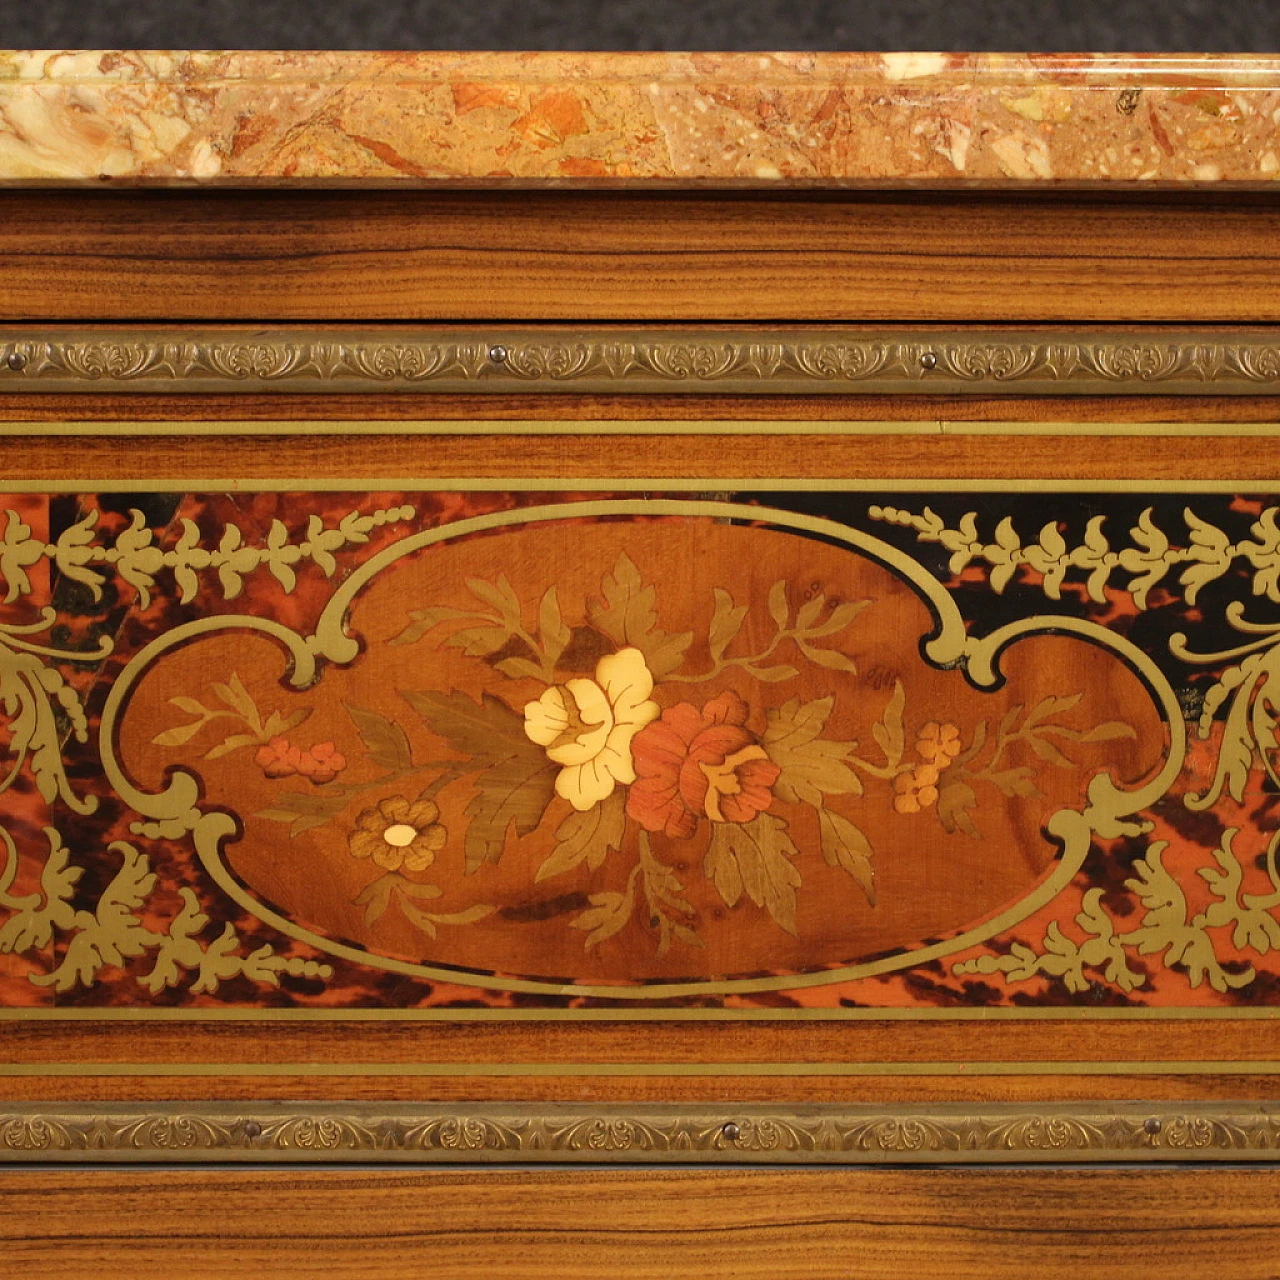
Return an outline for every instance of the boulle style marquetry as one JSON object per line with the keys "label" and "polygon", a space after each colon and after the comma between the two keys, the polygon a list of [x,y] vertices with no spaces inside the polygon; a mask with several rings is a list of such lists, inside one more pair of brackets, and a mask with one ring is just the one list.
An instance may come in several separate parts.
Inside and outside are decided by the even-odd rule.
{"label": "boulle style marquetry", "polygon": [[1280,880],[1267,816],[1274,775],[1278,508],[1268,494],[894,493],[834,486],[769,490],[764,484],[730,493],[566,492],[521,486],[404,492],[8,494],[0,565],[6,584],[1,671],[8,730],[1,947],[5,1014],[82,1017],[159,1008],[197,1018],[211,1011],[333,1017],[354,1009],[454,1019],[515,1008],[568,1019],[668,1008],[683,1014],[866,1017],[878,1012],[1082,1010],[1097,1019],[1183,1009],[1204,1015],[1269,1011],[1280,947]]}

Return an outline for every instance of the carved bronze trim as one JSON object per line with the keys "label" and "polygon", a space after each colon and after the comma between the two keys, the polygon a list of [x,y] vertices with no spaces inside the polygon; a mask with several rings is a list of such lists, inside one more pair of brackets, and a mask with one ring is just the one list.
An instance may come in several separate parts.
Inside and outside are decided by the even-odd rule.
{"label": "carved bronze trim", "polygon": [[351,1105],[338,1109],[323,1104],[208,1106],[126,1104],[0,1112],[0,1162],[247,1161],[405,1162],[496,1162],[808,1164],[996,1163],[1126,1161],[1271,1161],[1280,1157],[1280,1107],[1269,1105],[1107,1105],[1025,1108],[1011,1105],[880,1108],[816,1105],[793,1111],[766,1107],[523,1105],[490,1104],[470,1107]]}
{"label": "carved bronze trim", "polygon": [[1255,394],[1280,392],[1280,341],[1270,331],[1133,333],[1040,331],[690,330],[647,332],[600,328],[569,331],[511,330],[282,330],[267,334],[221,330],[57,330],[0,332],[0,391],[158,391],[172,392],[285,391],[508,393],[521,391],[731,394],[993,394]]}

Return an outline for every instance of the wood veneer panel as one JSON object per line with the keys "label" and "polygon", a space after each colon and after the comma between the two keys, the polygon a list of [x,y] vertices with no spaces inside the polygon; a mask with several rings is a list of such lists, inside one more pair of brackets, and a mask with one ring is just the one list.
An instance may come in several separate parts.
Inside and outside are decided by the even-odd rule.
{"label": "wood veneer panel", "polygon": [[[4,1026],[6,1062],[29,1067],[52,1063],[85,1074],[0,1076],[0,1098],[11,1100],[165,1099],[478,1100],[668,1101],[677,1099],[800,1102],[1042,1101],[1047,1095],[1059,1099],[1274,1099],[1280,1082],[1269,1070],[1279,1056],[1276,1028],[1259,1020],[1220,1020],[1207,1044],[1203,1024],[1187,1020],[1089,1022],[1040,1020],[1033,1022],[748,1023],[533,1023],[245,1023],[181,1024],[81,1023],[73,1027],[19,1022]],[[1187,1075],[1140,1071],[1143,1062],[1193,1064]],[[858,1075],[849,1065],[903,1063],[900,1073]],[[753,1072],[755,1063],[799,1064],[794,1075],[766,1075]],[[514,1075],[467,1075],[467,1065],[488,1063]],[[230,1073],[224,1077],[189,1074],[193,1064],[214,1064]],[[135,1063],[149,1063],[152,1075],[109,1074]],[[240,1074],[228,1063],[255,1063],[260,1074]],[[292,1064],[317,1064],[330,1075],[295,1071]],[[609,1064],[628,1064],[614,1076],[595,1070]],[[919,1064],[942,1064],[925,1075],[910,1074]],[[984,1068],[991,1064],[1016,1064],[993,1076]],[[680,1075],[689,1066],[708,1074]]]}
{"label": "wood veneer panel", "polygon": [[1004,1103],[1024,1105],[1029,1114],[1042,1114],[1047,1098],[1056,1104],[1113,1102],[1139,1104],[1277,1102],[1276,1076],[1220,1075],[1181,1077],[1149,1075],[1114,1077],[1090,1075],[994,1077],[867,1077],[821,1076],[796,1078],[635,1076],[603,1079],[560,1076],[511,1076],[499,1078],[429,1078],[398,1076],[321,1078],[286,1074],[218,1078],[97,1076],[0,1080],[0,1106],[13,1112],[94,1103],[148,1103],[160,1106],[249,1101],[268,1104],[282,1101],[331,1103],[335,1114],[350,1114],[352,1102],[386,1104],[576,1103],[627,1108],[639,1103],[776,1104],[783,1113],[810,1103],[885,1106],[957,1104],[963,1108]]}
{"label": "wood veneer panel", "polygon": [[1137,440],[1072,435],[970,436],[915,434],[893,437],[889,448],[884,436],[737,437],[729,447],[723,438],[612,435],[604,442],[579,436],[502,437],[377,435],[317,437],[226,436],[210,435],[162,439],[94,436],[26,439],[6,445],[6,473],[9,480],[100,481],[117,489],[132,480],[254,478],[299,482],[357,479],[389,483],[436,478],[563,478],[595,476],[649,478],[869,477],[913,481],[1001,478],[1049,483],[1076,476],[1108,481],[1275,480],[1276,439],[1269,437],[1154,437]]}
{"label": "wood veneer panel", "polygon": [[0,1023],[5,1062],[250,1062],[392,1063],[755,1062],[784,1061],[803,1063],[1060,1060],[1079,1061],[1193,1059],[1274,1061],[1280,1059],[1280,1027],[1271,1019],[1218,1019],[1209,1041],[1203,1020],[1187,1018],[1093,1021],[1048,1019],[963,1021],[627,1022],[513,1022],[316,1021],[116,1022],[84,1021],[74,1026],[22,1021]]}
{"label": "wood veneer panel", "polygon": [[211,1170],[161,1168],[118,1170],[25,1170],[0,1173],[0,1235],[8,1268],[26,1280],[75,1280],[117,1270],[138,1280],[203,1279],[242,1273],[264,1278],[358,1276],[363,1280],[406,1280],[427,1273],[457,1277],[653,1278],[848,1277],[854,1267],[861,1280],[977,1280],[1076,1277],[1084,1266],[1092,1280],[1111,1280],[1157,1270],[1164,1280],[1257,1280],[1274,1276],[1280,1247],[1280,1172],[1260,1169],[678,1170]]}
{"label": "wood veneer panel", "polygon": [[0,194],[0,318],[7,320],[287,320],[952,321],[1170,321],[1255,323],[1280,320],[1280,204],[1269,196],[1118,199],[1081,196],[719,196],[546,192],[430,193],[362,192],[12,192]]}
{"label": "wood veneer panel", "polygon": [[1067,397],[967,396],[789,396],[529,394],[520,395],[366,394],[235,394],[223,395],[101,394],[79,395],[10,393],[0,396],[0,422],[223,422],[293,420],[308,421],[509,421],[513,420],[692,421],[890,421],[1204,424],[1232,422],[1280,422],[1280,396],[1071,396]]}

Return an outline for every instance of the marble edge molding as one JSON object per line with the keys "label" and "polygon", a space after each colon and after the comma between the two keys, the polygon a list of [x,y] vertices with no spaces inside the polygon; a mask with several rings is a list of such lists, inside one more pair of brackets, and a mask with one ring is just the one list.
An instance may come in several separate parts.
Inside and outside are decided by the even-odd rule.
{"label": "marble edge molding", "polygon": [[774,1106],[507,1104],[414,1105],[229,1103],[225,1104],[142,1103],[51,1106],[0,1110],[0,1164],[140,1161],[490,1163],[502,1162],[812,1164],[995,1163],[1133,1161],[1275,1161],[1280,1158],[1280,1107],[1269,1104],[1089,1104],[1040,1106],[951,1104],[892,1107],[814,1105],[791,1109]]}
{"label": "marble edge molding", "polygon": [[0,50],[0,185],[224,185],[634,188],[1040,187],[1195,186],[1265,189],[1280,175],[1280,57],[1237,55],[854,53],[402,53]]}
{"label": "marble edge molding", "polygon": [[0,329],[0,392],[342,392],[496,393],[521,392],[747,394],[1274,394],[1280,390],[1280,341],[1268,330],[1093,331],[1082,330],[998,331],[714,328],[650,331],[612,327],[538,331],[501,328],[235,331],[208,329]]}

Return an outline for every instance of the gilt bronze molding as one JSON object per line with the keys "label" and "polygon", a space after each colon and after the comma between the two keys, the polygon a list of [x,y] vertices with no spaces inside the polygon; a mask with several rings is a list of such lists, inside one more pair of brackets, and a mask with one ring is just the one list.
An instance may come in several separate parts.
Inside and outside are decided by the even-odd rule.
{"label": "gilt bronze molding", "polygon": [[101,1105],[91,1108],[63,1107],[0,1113],[0,1162],[252,1161],[446,1163],[555,1162],[559,1163],[898,1164],[1148,1161],[1271,1161],[1280,1153],[1280,1108],[1270,1105],[1111,1105],[1038,1107],[946,1105],[896,1108],[814,1105],[795,1110],[764,1107],[532,1105],[490,1104],[472,1106],[278,1105]]}
{"label": "gilt bronze molding", "polygon": [[240,330],[0,330],[0,391],[305,392],[523,392],[750,394],[1256,394],[1280,391],[1280,343],[1270,331],[1200,332],[917,331],[696,329],[655,331],[606,328],[563,330],[490,330],[472,329],[277,330],[267,334]]}

